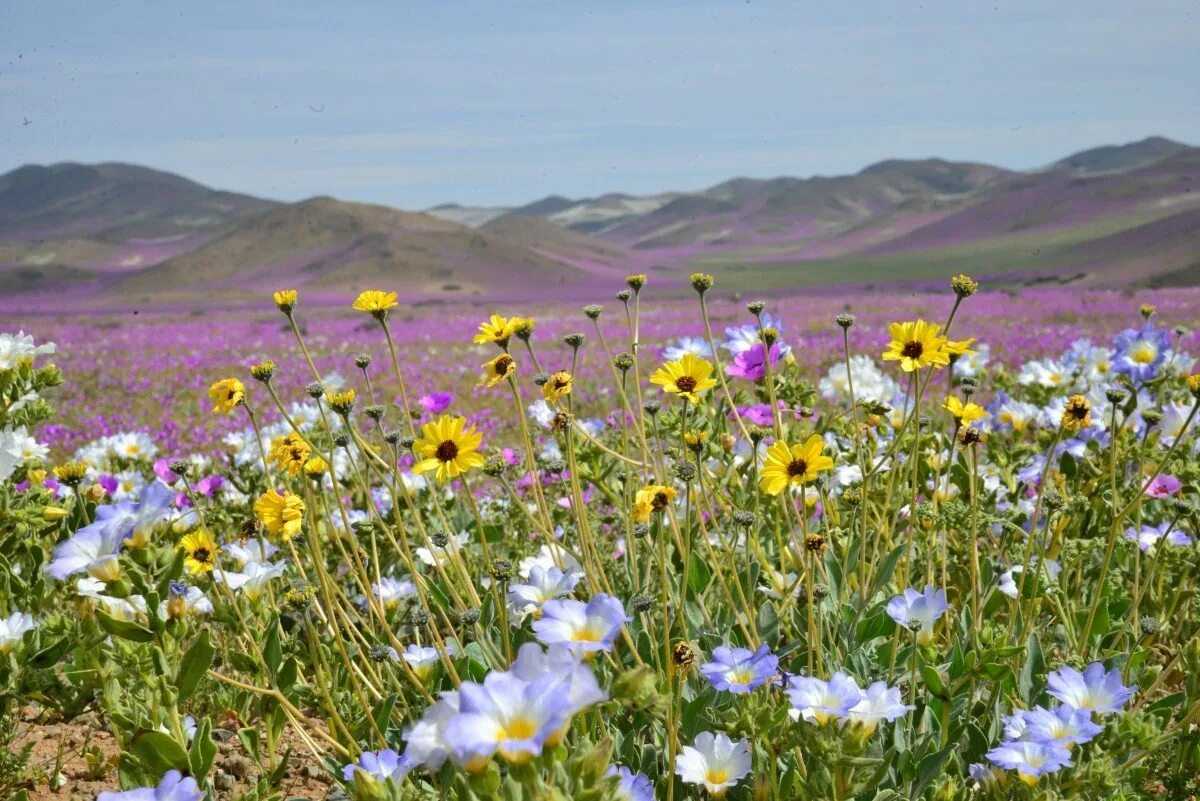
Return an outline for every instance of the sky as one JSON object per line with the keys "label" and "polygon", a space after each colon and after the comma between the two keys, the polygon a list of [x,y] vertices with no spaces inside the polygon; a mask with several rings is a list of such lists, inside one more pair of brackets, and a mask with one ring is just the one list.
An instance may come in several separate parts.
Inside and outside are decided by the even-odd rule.
{"label": "sky", "polygon": [[581,2],[353,2],[5,0],[0,5],[0,173],[25,163],[125,161],[173,171],[216,187],[289,201],[320,194],[415,209],[450,201],[470,205],[520,205],[552,193],[584,198],[618,190],[635,194],[699,189],[736,176],[842,174],[885,158],[941,157],[1032,169],[1089,146],[1133,141],[1155,133],[1200,145],[1200,5],[1195,2],[870,2]]}

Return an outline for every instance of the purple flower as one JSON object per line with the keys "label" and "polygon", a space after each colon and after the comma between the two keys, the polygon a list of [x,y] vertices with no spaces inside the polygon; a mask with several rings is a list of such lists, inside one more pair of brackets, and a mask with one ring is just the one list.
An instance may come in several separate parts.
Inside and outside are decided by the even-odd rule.
{"label": "purple flower", "polygon": [[628,618],[620,600],[602,593],[593,597],[586,603],[572,599],[559,599],[548,601],[542,607],[543,617],[533,623],[533,629],[539,640],[548,645],[563,644],[579,655],[611,650],[618,634]]}
{"label": "purple flower", "polygon": [[217,492],[224,486],[225,482],[224,478],[219,475],[209,475],[197,481],[194,488],[197,492],[208,498],[213,498]]}
{"label": "purple flower", "polygon": [[1113,345],[1116,355],[1113,367],[1115,372],[1129,376],[1132,380],[1144,382],[1152,380],[1157,374],[1165,359],[1170,346],[1170,340],[1167,332],[1156,328],[1152,323],[1147,322],[1141,329],[1128,329],[1115,337]]}
{"label": "purple flower", "polygon": [[747,694],[764,683],[777,672],[779,659],[771,653],[768,645],[762,644],[753,652],[745,648],[720,646],[712,651],[712,661],[701,666],[700,671],[716,689],[737,694]]}
{"label": "purple flower", "polygon": [[453,400],[453,394],[448,392],[439,392],[430,393],[422,396],[418,399],[418,403],[429,415],[437,415],[448,409]]}
{"label": "purple flower", "polygon": [[626,766],[610,766],[605,775],[618,777],[618,784],[616,790],[617,797],[623,801],[655,801],[654,788],[648,777],[640,773],[634,773]]}
{"label": "purple flower", "polygon": [[377,752],[363,752],[357,762],[346,765],[343,769],[343,778],[347,781],[353,781],[359,772],[379,781],[391,781],[398,783],[404,778],[414,765],[392,749],[385,749]]}
{"label": "purple flower", "polygon": [[1001,768],[1017,771],[1019,778],[1029,786],[1035,785],[1039,777],[1073,764],[1070,759],[1070,752],[1062,745],[1051,742],[1019,741],[1004,743],[988,752],[986,757]]}
{"label": "purple flower", "polygon": [[1144,489],[1146,497],[1157,499],[1167,498],[1173,495],[1181,489],[1182,485],[1179,479],[1172,475],[1166,474],[1160,474],[1145,485]]}
{"label": "purple flower", "polygon": [[1089,711],[1060,705],[1051,709],[1036,707],[1027,711],[1018,711],[1006,719],[1005,735],[1008,740],[1028,740],[1036,742],[1053,742],[1068,747],[1089,742],[1103,731],[1103,727],[1093,722]]}
{"label": "purple flower", "polygon": [[184,776],[177,770],[171,770],[165,774],[156,788],[141,788],[125,791],[108,791],[100,793],[97,797],[97,801],[199,801],[204,797],[204,793],[200,791],[194,778]]}
{"label": "purple flower", "polygon": [[446,726],[445,737],[455,761],[470,771],[480,771],[496,752],[514,764],[520,764],[539,754],[546,743],[568,721],[566,698],[559,690],[557,677],[547,674],[531,682],[525,681],[510,673],[494,672],[485,677],[483,684],[464,682],[459,689],[459,712]]}
{"label": "purple flower", "polygon": [[1103,663],[1093,662],[1082,673],[1070,667],[1064,667],[1048,675],[1048,693],[1069,707],[1104,714],[1119,711],[1137,690],[1137,686],[1125,687],[1122,682],[1120,672],[1117,668],[1106,672]]}
{"label": "purple flower", "polygon": [[163,457],[155,461],[153,467],[154,472],[158,479],[168,486],[172,486],[180,480],[180,476],[169,469],[169,461]]}
{"label": "purple flower", "polygon": [[[731,376],[753,381],[762,380],[766,374],[766,347],[761,342],[736,354],[731,364],[726,366],[726,373]],[[773,368],[778,363],[780,355],[779,345],[776,343],[771,346],[770,353],[770,363]]]}

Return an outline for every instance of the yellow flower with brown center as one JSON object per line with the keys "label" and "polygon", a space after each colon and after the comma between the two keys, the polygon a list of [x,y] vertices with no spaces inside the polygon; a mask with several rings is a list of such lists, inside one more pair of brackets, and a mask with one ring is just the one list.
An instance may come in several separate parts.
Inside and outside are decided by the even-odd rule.
{"label": "yellow flower with brown center", "polygon": [[178,548],[186,552],[184,563],[185,568],[192,574],[199,574],[212,571],[214,567],[219,548],[210,532],[202,529],[188,534],[181,539]]}
{"label": "yellow flower with brown center", "polygon": [[948,364],[950,354],[947,349],[947,339],[939,334],[941,329],[940,325],[918,320],[901,323],[892,323],[889,327],[889,333],[892,339],[882,355],[883,360],[899,361],[903,371],[910,372],[928,366],[940,367]]}
{"label": "yellow flower with brown center", "polygon": [[694,403],[699,403],[702,394],[717,385],[717,381],[711,377],[713,372],[713,363],[687,352],[681,359],[666,362],[653,373],[650,379],[651,383],[662,386],[664,392],[678,396]]}
{"label": "yellow flower with brown center", "polygon": [[385,314],[388,310],[397,306],[397,293],[378,290],[368,290],[361,293],[352,304],[352,308],[377,316]]}
{"label": "yellow flower with brown center", "polygon": [[501,347],[506,347],[509,341],[515,332],[513,322],[521,319],[519,318],[507,319],[498,315],[492,315],[489,320],[480,324],[478,332],[473,338],[473,342],[477,344],[495,344]]}
{"label": "yellow flower with brown center", "polygon": [[466,426],[466,418],[443,415],[436,421],[427,423],[422,426],[422,437],[414,443],[413,450],[421,459],[412,467],[412,472],[418,474],[435,470],[437,481],[445,482],[457,477],[470,469],[482,466],[485,460],[478,450],[482,442],[482,435],[472,426]]}
{"label": "yellow flower with brown center", "polygon": [[637,491],[633,511],[634,521],[639,522],[648,522],[652,513],[662,511],[668,508],[674,500],[676,493],[675,489],[669,486],[652,484],[648,485]]}
{"label": "yellow flower with brown center", "polygon": [[507,353],[502,353],[481,366],[483,372],[477,387],[493,387],[505,379],[515,374],[517,365],[514,359]]}
{"label": "yellow flower with brown center", "polygon": [[290,289],[276,291],[272,294],[274,302],[279,309],[286,314],[289,314],[296,306],[298,302],[298,290]]}
{"label": "yellow flower with brown center", "polygon": [[65,463],[65,464],[54,467],[52,471],[55,477],[60,482],[72,486],[78,485],[86,476],[89,468],[87,464],[79,461]]}
{"label": "yellow flower with brown center", "polygon": [[1089,427],[1091,423],[1091,405],[1089,400],[1081,395],[1076,395],[1069,398],[1065,407],[1061,420],[1062,427],[1068,430],[1077,430]]}
{"label": "yellow flower with brown center", "polygon": [[542,387],[542,391],[544,398],[547,402],[554,402],[571,393],[573,388],[573,377],[570,372],[564,371],[558,371],[551,375],[549,379]]}
{"label": "yellow flower with brown center", "polygon": [[226,415],[232,412],[245,401],[245,386],[238,378],[226,378],[212,384],[209,389],[209,394],[214,403],[212,413]]}
{"label": "yellow flower with brown center", "polygon": [[285,435],[277,437],[272,441],[269,456],[272,463],[289,474],[294,476],[299,474],[311,454],[311,447],[299,434],[292,432]]}
{"label": "yellow flower with brown center", "polygon": [[948,396],[943,407],[961,424],[969,424],[988,416],[988,412],[978,405],[972,402],[963,402],[955,396]]}
{"label": "yellow flower with brown center", "polygon": [[298,496],[285,492],[281,493],[272,488],[263,493],[255,502],[254,509],[260,521],[270,534],[279,536],[283,541],[288,541],[298,534],[302,527],[305,504]]}
{"label": "yellow flower with brown center", "polygon": [[801,486],[815,479],[819,473],[831,469],[834,461],[823,453],[824,442],[820,435],[814,433],[804,443],[790,446],[784,441],[776,441],[766,450],[766,461],[762,469],[760,488],[769,495],[778,495],[790,486]]}

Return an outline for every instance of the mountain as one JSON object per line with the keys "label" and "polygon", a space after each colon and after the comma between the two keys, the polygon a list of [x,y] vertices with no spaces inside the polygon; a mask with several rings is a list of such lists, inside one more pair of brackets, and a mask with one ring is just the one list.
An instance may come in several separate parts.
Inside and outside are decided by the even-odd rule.
{"label": "mountain", "polygon": [[1075,174],[1087,175],[1126,170],[1146,165],[1188,150],[1190,146],[1162,137],[1149,137],[1140,141],[1123,145],[1111,145],[1094,148],[1076,153],[1054,164],[1053,168],[1066,170]]}
{"label": "mountain", "polygon": [[807,285],[918,282],[966,269],[996,284],[1052,280],[1102,286],[1200,283],[1200,149],[1154,136],[1138,142],[1087,149],[1034,171],[1015,171],[977,162],[924,159],[879,161],[851,175],[731,179],[703,190],[636,196],[617,192],[579,200],[553,194],[518,208],[447,204],[419,213],[322,197],[286,204],[213,189],[170,173],[123,164],[24,166],[0,176],[0,294],[40,299],[48,305],[77,301],[100,307],[120,304],[194,303],[198,297],[236,303],[283,284],[303,288],[309,300],[338,300],[367,287],[395,287],[408,300],[595,297],[635,271],[666,279],[656,286],[685,286],[688,272],[726,272],[741,291],[794,291]]}

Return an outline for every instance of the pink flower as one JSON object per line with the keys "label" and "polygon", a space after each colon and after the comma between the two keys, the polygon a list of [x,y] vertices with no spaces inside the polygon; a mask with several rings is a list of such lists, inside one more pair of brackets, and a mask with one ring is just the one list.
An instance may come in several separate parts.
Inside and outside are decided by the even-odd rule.
{"label": "pink flower", "polygon": [[[766,351],[764,343],[759,343],[735,355],[732,363],[726,366],[726,371],[728,375],[752,381],[758,381],[765,377],[766,373],[765,355]],[[771,346],[770,353],[770,361],[772,368],[779,362],[779,345],[776,343]]]}
{"label": "pink flower", "polygon": [[1169,474],[1161,474],[1147,484],[1145,488],[1145,493],[1147,497],[1159,499],[1170,497],[1180,490],[1182,485],[1179,479]]}
{"label": "pink flower", "polygon": [[418,400],[419,405],[428,413],[432,415],[439,414],[447,409],[451,404],[453,400],[453,395],[448,392],[434,392],[421,396]]}

